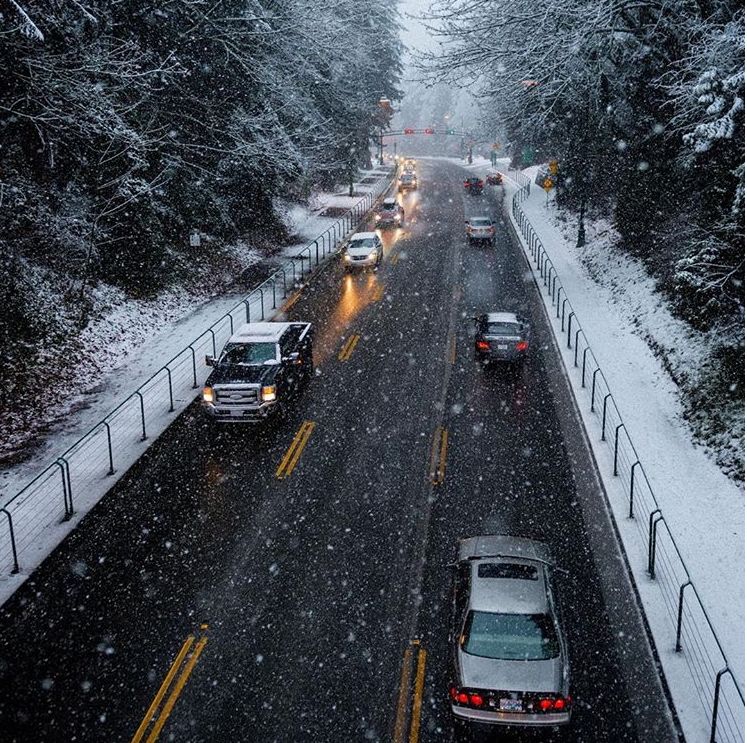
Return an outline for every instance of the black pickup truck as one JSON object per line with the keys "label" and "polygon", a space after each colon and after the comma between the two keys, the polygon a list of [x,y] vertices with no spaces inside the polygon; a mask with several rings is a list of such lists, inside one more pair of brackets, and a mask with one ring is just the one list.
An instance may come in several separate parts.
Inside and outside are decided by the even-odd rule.
{"label": "black pickup truck", "polygon": [[242,325],[230,337],[218,358],[206,356],[206,364],[213,367],[203,389],[203,403],[208,413],[218,422],[235,423],[259,422],[281,409],[296,397],[313,375],[313,331],[310,323],[292,322],[261,322]]}

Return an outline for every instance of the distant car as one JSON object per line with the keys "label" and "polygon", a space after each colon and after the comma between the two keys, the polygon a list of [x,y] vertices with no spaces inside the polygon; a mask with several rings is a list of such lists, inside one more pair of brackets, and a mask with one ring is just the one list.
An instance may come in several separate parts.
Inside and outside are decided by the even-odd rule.
{"label": "distant car", "polygon": [[403,207],[397,202],[395,198],[388,198],[383,200],[379,207],[376,209],[375,218],[377,226],[391,225],[400,226],[404,225],[404,219],[405,215]]}
{"label": "distant car", "polygon": [[483,180],[477,177],[471,177],[464,180],[463,184],[466,191],[471,194],[481,194],[483,190],[484,184]]}
{"label": "distant car", "polygon": [[383,261],[383,245],[378,235],[374,232],[361,232],[355,234],[351,237],[343,255],[343,264],[346,270],[362,269],[367,268],[376,268]]}
{"label": "distant car", "polygon": [[491,312],[474,317],[475,327],[474,349],[476,359],[485,362],[496,361],[523,362],[529,350],[531,337],[531,331],[528,321],[524,318],[512,312]]}
{"label": "distant car", "polygon": [[570,722],[571,710],[569,658],[553,587],[553,565],[549,549],[543,544],[533,540],[503,535],[464,538],[459,544],[453,587],[450,632],[451,654],[451,679],[449,694],[453,716],[463,724],[476,723],[530,728],[562,726]]}
{"label": "distant car", "polygon": [[486,177],[486,183],[489,185],[501,185],[503,181],[502,175],[498,172],[489,173]]}
{"label": "distant car", "polygon": [[410,189],[416,189],[418,186],[418,182],[416,174],[410,171],[404,171],[399,177],[398,190],[402,191]]}
{"label": "distant car", "polygon": [[487,217],[472,217],[465,221],[465,228],[467,241],[471,244],[477,241],[486,241],[491,244],[495,244],[495,235],[496,233],[494,221]]}
{"label": "distant car", "polygon": [[416,167],[416,161],[412,159],[406,159],[403,164],[403,168],[407,171],[414,171]]}

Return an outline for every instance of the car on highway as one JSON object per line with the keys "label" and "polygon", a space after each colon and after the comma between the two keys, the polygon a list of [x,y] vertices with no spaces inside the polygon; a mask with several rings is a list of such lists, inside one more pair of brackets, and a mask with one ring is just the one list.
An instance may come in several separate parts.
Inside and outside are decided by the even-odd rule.
{"label": "car on highway", "polygon": [[385,198],[375,211],[375,219],[377,227],[386,225],[403,226],[405,217],[404,208],[397,202],[396,198]]}
{"label": "car on highway", "polygon": [[291,402],[313,375],[313,333],[311,324],[303,322],[258,322],[243,324],[231,335],[218,357],[206,356],[205,362],[212,370],[205,383],[202,394],[203,406],[212,419],[221,423],[256,423],[264,420]]}
{"label": "car on highway", "polygon": [[522,728],[559,727],[571,722],[571,710],[569,658],[553,584],[554,567],[548,546],[535,540],[504,535],[473,536],[460,541],[454,571],[450,627],[451,677],[449,692],[452,713],[458,725],[483,724]]}
{"label": "car on highway", "polygon": [[400,174],[398,181],[398,190],[401,191],[417,189],[418,183],[417,175],[412,171],[405,171]]}
{"label": "car on highway", "polygon": [[375,232],[361,232],[355,234],[351,237],[343,254],[343,265],[345,269],[349,271],[358,269],[373,268],[377,268],[383,259],[383,245],[381,240]]}
{"label": "car on highway", "polygon": [[468,194],[478,195],[482,193],[483,191],[484,184],[483,180],[478,177],[470,177],[463,180],[463,185]]}
{"label": "car on highway", "polygon": [[491,172],[486,177],[486,183],[489,185],[501,185],[503,181],[502,175],[498,172]]}
{"label": "car on highway", "polygon": [[465,229],[467,241],[470,245],[476,242],[487,242],[494,246],[496,231],[494,221],[488,217],[479,216],[481,217],[472,217],[465,221]]}
{"label": "car on highway", "polygon": [[486,313],[473,317],[475,328],[474,347],[475,359],[485,363],[494,361],[517,362],[523,362],[529,350],[531,337],[531,329],[529,323],[524,317],[512,312],[495,311]]}
{"label": "car on highway", "polygon": [[413,159],[408,158],[404,161],[403,166],[404,170],[409,171],[414,171],[416,167],[416,161]]}

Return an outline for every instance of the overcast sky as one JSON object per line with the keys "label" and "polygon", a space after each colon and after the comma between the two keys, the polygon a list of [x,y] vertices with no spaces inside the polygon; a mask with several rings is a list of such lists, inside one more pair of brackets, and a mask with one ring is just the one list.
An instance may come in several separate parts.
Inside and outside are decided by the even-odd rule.
{"label": "overcast sky", "polygon": [[423,22],[410,16],[419,16],[428,12],[431,0],[400,0],[400,8],[404,29],[402,33],[402,38],[409,52],[434,46],[435,41],[426,28]]}

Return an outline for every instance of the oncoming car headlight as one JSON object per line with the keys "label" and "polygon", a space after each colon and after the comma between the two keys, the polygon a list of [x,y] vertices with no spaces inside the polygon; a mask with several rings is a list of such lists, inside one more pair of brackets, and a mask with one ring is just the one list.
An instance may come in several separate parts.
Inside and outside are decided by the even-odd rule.
{"label": "oncoming car headlight", "polygon": [[344,256],[344,261],[349,262],[351,262],[352,259],[350,255],[346,253]]}
{"label": "oncoming car headlight", "polygon": [[377,258],[377,253],[376,251],[372,251],[369,255],[369,259],[373,260]]}
{"label": "oncoming car headlight", "polygon": [[261,398],[263,402],[268,402],[276,400],[276,385],[269,385],[267,386],[263,386],[261,390]]}
{"label": "oncoming car headlight", "polygon": [[212,387],[207,386],[203,388],[202,397],[203,395],[203,401],[211,403],[214,402],[214,392]]}

